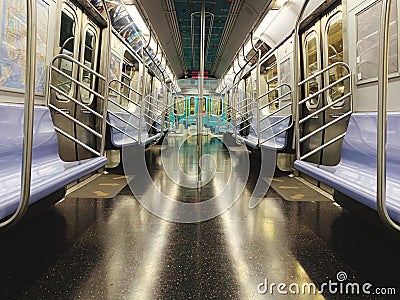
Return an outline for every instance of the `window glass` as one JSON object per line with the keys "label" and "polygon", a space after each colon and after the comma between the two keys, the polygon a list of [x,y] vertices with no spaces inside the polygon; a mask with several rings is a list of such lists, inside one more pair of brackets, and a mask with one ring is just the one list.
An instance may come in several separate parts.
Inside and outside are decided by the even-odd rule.
{"label": "window glass", "polygon": [[205,97],[203,97],[202,107],[203,105],[202,109],[202,113],[205,113],[206,111],[206,101],[207,101]]}
{"label": "window glass", "polygon": [[124,57],[123,63],[122,66],[122,80],[123,84],[121,86],[121,91],[120,89],[121,94],[125,96],[127,98],[121,97],[120,104],[127,107],[129,104],[129,99],[133,101],[132,96],[132,92],[129,87],[132,87],[132,80],[135,74],[135,68],[134,66],[128,58]]}
{"label": "window glass", "polygon": [[190,115],[194,115],[195,113],[195,99],[194,97],[190,97]]}
{"label": "window glass", "polygon": [[[381,9],[382,3],[380,1],[356,15],[357,31],[357,80],[359,81],[377,78],[379,65],[379,33]],[[389,30],[389,74],[398,73],[398,36],[397,13],[397,1],[392,1]]]}
{"label": "window glass", "polygon": [[[268,60],[266,69],[264,71],[264,77],[267,87],[267,91],[270,91],[276,88],[278,84],[278,79],[277,72],[278,74],[276,56],[274,55]],[[276,90],[274,91],[269,93],[269,95],[265,101],[269,101],[267,102],[270,103],[269,108],[271,110],[275,110],[280,107],[279,106],[279,101],[273,101],[278,98],[278,91]]]}
{"label": "window glass", "polygon": [[[327,26],[326,34],[327,38],[326,50],[325,50],[328,56],[327,59],[328,65],[331,65],[337,62],[343,62],[343,44],[342,21],[342,17],[341,13],[339,13],[331,18]],[[333,86],[329,91],[328,101],[332,102],[341,97],[345,94],[345,80]],[[343,77],[347,73],[344,68],[339,66],[340,67],[333,68],[329,70],[327,75],[328,79],[328,84],[331,84]],[[337,108],[343,107],[344,103],[344,99],[332,107]]]}
{"label": "window glass", "polygon": [[[59,47],[60,45],[60,53],[72,55],[74,51],[74,40],[76,25],[76,21],[73,15],[71,15],[63,11],[61,17],[60,40]],[[67,77],[58,73],[56,85],[59,89],[68,94],[71,94],[72,81]],[[58,68],[64,73],[72,77],[73,71],[73,64],[68,60],[60,59]]]}
{"label": "window glass", "polygon": [[[311,76],[316,73],[319,69],[319,63],[318,42],[317,37],[315,32],[312,32],[306,40],[305,49],[306,50],[305,57],[305,62],[306,66],[305,70],[307,78]],[[319,83],[317,77],[307,82],[306,87],[306,97],[307,97],[315,93],[319,90]],[[309,109],[314,109],[318,106],[319,100],[319,96],[309,100],[306,104]]]}
{"label": "window glass", "polygon": [[280,64],[280,80],[282,84],[285,83],[291,85],[291,77],[290,77],[292,73],[291,70],[290,58],[288,58]]}
{"label": "window glass", "polygon": [[[84,64],[91,69],[95,69],[95,57],[96,37],[94,32],[89,28],[88,28],[85,34],[84,43]],[[94,75],[90,72],[88,70],[82,69],[82,75],[81,82],[89,88],[94,88]],[[93,94],[86,90],[87,89],[80,88],[81,99],[83,103],[88,104],[92,102],[93,98]]]}
{"label": "window glass", "polygon": [[[280,64],[280,80],[281,84],[288,84],[290,87],[292,84],[291,76],[292,74],[291,67],[290,58],[289,58],[285,60]],[[280,88],[281,94],[285,94],[289,91],[287,87]],[[282,101],[291,100],[290,95],[284,97],[280,100]]]}
{"label": "window glass", "polygon": [[180,116],[184,114],[184,102],[183,98],[178,97],[174,97],[174,114],[178,116]]}
{"label": "window glass", "polygon": [[[118,56],[113,53],[111,54],[110,73],[110,80],[113,81],[110,85],[111,88],[117,91],[118,91],[119,86],[120,85],[116,82],[112,80],[120,80],[120,64],[121,60]],[[121,98],[117,93],[112,90],[110,90],[110,92],[109,96],[115,99],[119,99]]]}
{"label": "window glass", "polygon": [[61,17],[60,39],[60,41],[59,46],[64,50],[68,50],[71,54],[74,50],[74,39],[76,22],[74,16],[70,15],[63,11]]}
{"label": "window glass", "polygon": [[218,99],[212,99],[212,109],[211,111],[212,115],[219,115],[217,116],[221,115],[222,111],[222,101]]}

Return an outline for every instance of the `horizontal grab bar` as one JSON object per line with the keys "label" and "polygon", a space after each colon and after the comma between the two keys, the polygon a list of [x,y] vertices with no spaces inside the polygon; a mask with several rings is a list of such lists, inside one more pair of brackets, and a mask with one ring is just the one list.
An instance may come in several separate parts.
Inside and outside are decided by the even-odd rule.
{"label": "horizontal grab bar", "polygon": [[311,76],[305,79],[298,84],[298,86],[300,86],[309,81],[319,76],[329,70],[335,67],[340,66],[344,67],[348,72],[350,75],[351,73],[350,68],[346,63],[342,62],[337,62],[331,65],[330,65],[324,69],[319,71]]}
{"label": "horizontal grab bar", "polygon": [[82,127],[94,135],[100,138],[102,138],[102,134],[94,130],[85,124],[81,122],[75,118],[71,116],[55,106],[51,104],[49,104],[49,107],[53,109],[70,120]]}
{"label": "horizontal grab bar", "polygon": [[79,140],[70,135],[56,126],[54,126],[54,129],[58,132],[66,137],[71,140],[78,144],[90,152],[98,156],[101,156],[100,152],[96,151],[96,150],[88,146]]}

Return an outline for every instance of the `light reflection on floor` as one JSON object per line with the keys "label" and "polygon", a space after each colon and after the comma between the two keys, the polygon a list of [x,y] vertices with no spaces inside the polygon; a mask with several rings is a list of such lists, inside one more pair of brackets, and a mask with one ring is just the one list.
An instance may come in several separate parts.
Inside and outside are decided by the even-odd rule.
{"label": "light reflection on floor", "polygon": [[[268,299],[346,299],[345,295],[281,295],[277,293],[260,295],[257,290],[258,285],[266,279],[275,283],[314,283],[318,286],[330,279],[335,280],[337,272],[344,271],[352,282],[371,282],[378,286],[395,286],[399,288],[400,264],[397,258],[399,248],[379,232],[330,203],[286,202],[271,190],[257,208],[250,210],[247,205],[256,178],[251,175],[240,198],[231,208],[220,216],[204,222],[193,224],[182,224],[165,221],[155,216],[142,207],[126,187],[115,199],[68,199],[57,205],[55,209],[1,237],[0,262],[0,289],[2,298],[35,299]],[[219,192],[223,183],[227,181],[226,171],[231,168],[228,153],[219,142],[208,141],[205,145],[217,161],[215,176],[199,197],[196,189],[183,188],[173,184],[163,170],[159,155],[161,145],[147,150],[149,172],[159,188],[178,201],[203,201]],[[196,171],[194,146],[189,142],[178,161],[188,174]],[[147,196],[152,197],[156,195],[150,189]],[[375,244],[375,249],[371,250],[368,244]],[[238,180],[246,180],[237,174]],[[371,296],[361,299],[375,299]]]}

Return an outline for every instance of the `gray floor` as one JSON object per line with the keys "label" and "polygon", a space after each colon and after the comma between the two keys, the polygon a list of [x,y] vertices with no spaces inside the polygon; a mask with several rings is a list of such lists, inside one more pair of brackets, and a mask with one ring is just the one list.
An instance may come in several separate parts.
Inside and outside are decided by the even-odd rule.
{"label": "gray floor", "polygon": [[[287,292],[290,284],[301,286],[306,283],[313,283],[319,288],[323,283],[338,282],[337,274],[344,271],[348,277],[342,283],[371,283],[374,287],[396,287],[399,299],[400,287],[400,273],[399,246],[382,231],[329,202],[288,202],[271,190],[255,209],[248,209],[249,199],[256,179],[254,170],[240,199],[229,209],[220,216],[200,223],[184,224],[165,221],[146,210],[133,196],[128,186],[112,199],[68,199],[57,204],[55,208],[27,221],[9,232],[0,236],[0,299],[388,299],[390,296],[358,295],[325,291],[322,295],[299,294],[291,295],[269,290],[264,294],[260,294],[265,285],[258,286],[267,280],[268,284],[285,283]],[[215,178],[198,195],[196,190],[179,187],[168,180],[159,161],[160,146],[146,152],[149,172],[156,183],[165,193],[179,201],[193,203],[204,201],[219,192],[214,180],[226,176],[225,172],[217,172]],[[220,164],[227,160],[227,151],[217,142],[213,142],[210,153],[221,155]],[[196,170],[185,155],[178,160],[181,165],[185,163],[189,170]],[[143,194],[153,198],[156,194],[153,189],[143,187]],[[184,153],[195,153],[187,148]]]}

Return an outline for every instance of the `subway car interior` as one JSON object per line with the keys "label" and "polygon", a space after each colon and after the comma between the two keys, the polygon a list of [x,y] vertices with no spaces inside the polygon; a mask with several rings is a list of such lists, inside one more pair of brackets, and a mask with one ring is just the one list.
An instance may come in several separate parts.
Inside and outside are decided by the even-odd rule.
{"label": "subway car interior", "polygon": [[0,0],[0,299],[306,299],[400,299],[400,113],[399,99],[400,83],[400,0]]}

